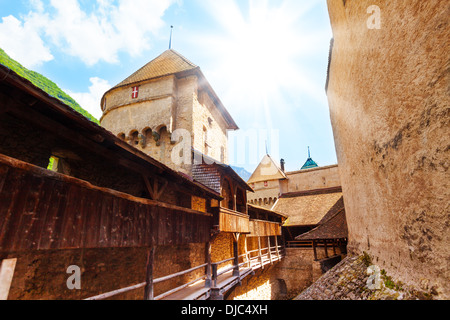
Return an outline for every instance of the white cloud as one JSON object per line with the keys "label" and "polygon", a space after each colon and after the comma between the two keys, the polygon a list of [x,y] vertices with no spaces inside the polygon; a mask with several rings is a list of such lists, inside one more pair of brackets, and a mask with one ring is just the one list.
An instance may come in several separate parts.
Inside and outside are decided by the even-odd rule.
{"label": "white cloud", "polygon": [[23,22],[11,15],[2,18],[2,23],[0,23],[0,46],[9,56],[18,61],[23,65],[28,68],[36,66],[53,59],[50,49],[44,44],[34,24],[35,20],[31,19]]}
{"label": "white cloud", "polygon": [[90,11],[80,5],[81,1],[77,0],[30,0],[32,11],[18,19],[12,16],[6,17],[0,25],[0,44],[6,50],[13,53],[18,60],[27,62],[29,66],[38,64],[53,59],[48,46],[52,45],[66,53],[79,58],[88,65],[93,65],[101,61],[117,64],[119,51],[135,56],[150,48],[152,36],[155,36],[164,24],[162,17],[166,11],[176,0],[116,0],[98,0],[89,3]]}
{"label": "white cloud", "polygon": [[92,65],[100,61],[111,63],[118,63],[118,53],[122,51],[132,55],[137,55],[150,48],[150,36],[158,32],[164,24],[162,17],[173,1],[169,0],[119,0],[117,5],[113,5],[110,0],[97,0],[92,12],[88,13],[81,8],[78,0],[51,0],[50,3],[55,12],[49,19],[44,32],[61,48],[65,48],[66,53],[78,57],[88,65]]}
{"label": "white cloud", "polygon": [[109,90],[112,86],[105,80],[101,79],[97,77],[93,77],[89,79],[92,85],[89,88],[89,92],[83,93],[76,93],[69,90],[64,90],[65,92],[79,103],[81,107],[87,111],[96,118],[99,119],[102,115],[100,104],[101,99],[104,93]]}

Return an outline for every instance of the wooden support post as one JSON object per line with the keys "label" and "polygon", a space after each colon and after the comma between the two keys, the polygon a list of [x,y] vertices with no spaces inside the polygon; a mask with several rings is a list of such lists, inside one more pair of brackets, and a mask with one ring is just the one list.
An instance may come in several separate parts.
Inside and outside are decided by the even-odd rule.
{"label": "wooden support post", "polygon": [[212,264],[212,277],[213,287],[217,287],[217,277],[218,279],[217,272],[217,264]]}
{"label": "wooden support post", "polygon": [[335,256],[337,255],[336,248],[336,240],[335,239],[331,240],[334,242],[332,242],[333,246],[333,252]]}
{"label": "wooden support post", "polygon": [[250,261],[250,257],[248,251],[248,247],[247,236],[245,236],[244,239],[244,248],[245,252],[244,253],[247,260],[248,266],[249,269],[251,265]]}
{"label": "wooden support post", "polygon": [[329,258],[327,245],[327,241],[325,238],[324,242],[325,256],[327,258]]}
{"label": "wooden support post", "polygon": [[154,300],[153,279],[154,262],[155,252],[155,247],[153,247],[149,250],[148,254],[147,261],[146,282],[144,296],[144,300]]}
{"label": "wooden support post", "polygon": [[271,243],[270,236],[267,236],[268,245],[268,249],[269,257],[270,264],[273,264],[272,258],[271,247]]}
{"label": "wooden support post", "polygon": [[280,254],[278,246],[278,236],[275,236],[275,242],[277,257],[278,260],[280,260]]}
{"label": "wooden support post", "polygon": [[318,260],[317,255],[316,240],[313,240],[313,246],[314,256],[314,260],[316,261]]}
{"label": "wooden support post", "polygon": [[211,255],[211,242],[207,242],[205,245],[205,259],[207,264],[205,272],[206,274],[205,287],[209,287],[209,289],[212,285],[212,274]]}
{"label": "wooden support post", "polygon": [[238,246],[238,242],[240,234],[238,233],[234,233],[233,249],[234,253],[234,265],[235,269],[233,271],[233,276],[240,276],[239,267],[239,261]]}
{"label": "wooden support post", "polygon": [[258,236],[258,249],[259,259],[261,266],[262,269],[264,269],[262,257],[261,246],[261,237]]}

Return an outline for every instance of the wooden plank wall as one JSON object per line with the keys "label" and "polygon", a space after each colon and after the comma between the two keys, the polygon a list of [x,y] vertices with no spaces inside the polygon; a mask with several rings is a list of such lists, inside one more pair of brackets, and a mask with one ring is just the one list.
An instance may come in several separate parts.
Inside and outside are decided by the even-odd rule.
{"label": "wooden plank wall", "polygon": [[1,154],[0,161],[0,252],[12,252],[27,250],[124,247],[136,247],[158,245],[176,245],[209,242],[212,223],[212,215],[169,205],[150,200],[137,198],[111,190],[90,186],[87,182],[55,173],[17,161],[17,163]]}
{"label": "wooden plank wall", "polygon": [[249,228],[250,232],[249,237],[255,236],[281,236],[281,227],[280,223],[258,220],[250,220],[249,223]]}
{"label": "wooden plank wall", "polygon": [[244,214],[240,213],[224,208],[220,208],[219,223],[219,230],[223,232],[229,232],[248,233],[250,232],[249,227],[249,216]]}

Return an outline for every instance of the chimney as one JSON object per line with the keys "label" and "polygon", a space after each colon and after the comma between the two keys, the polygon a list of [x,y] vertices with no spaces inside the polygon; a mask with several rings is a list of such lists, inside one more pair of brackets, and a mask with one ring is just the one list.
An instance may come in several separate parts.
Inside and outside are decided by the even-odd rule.
{"label": "chimney", "polygon": [[285,170],[285,160],[283,159],[280,160],[281,169],[283,172],[284,174]]}

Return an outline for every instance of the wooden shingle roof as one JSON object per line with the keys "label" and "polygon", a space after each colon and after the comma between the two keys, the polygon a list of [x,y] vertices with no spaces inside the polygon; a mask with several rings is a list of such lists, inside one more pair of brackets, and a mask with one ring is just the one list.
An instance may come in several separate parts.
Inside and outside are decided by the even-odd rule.
{"label": "wooden shingle roof", "polygon": [[330,217],[318,226],[312,230],[301,235],[300,235],[294,239],[298,240],[318,240],[341,239],[348,238],[348,229],[346,221],[345,209],[341,208],[340,210],[336,212]]}
{"label": "wooden shingle roof", "polygon": [[280,197],[272,209],[285,214],[288,218],[283,225],[286,227],[301,226],[316,226],[323,220],[330,211],[332,212],[338,207],[342,197],[342,189],[340,187],[336,188],[323,189],[299,192],[284,194]]}
{"label": "wooden shingle roof", "polygon": [[165,51],[161,55],[154,59],[138,70],[130,76],[114,87],[115,88],[128,85],[139,82],[149,80],[183,72],[199,68],[199,67],[190,61],[174,50],[170,49]]}

